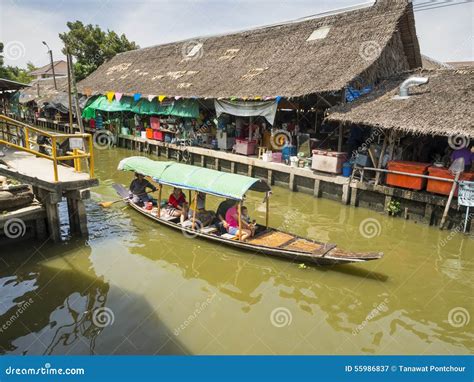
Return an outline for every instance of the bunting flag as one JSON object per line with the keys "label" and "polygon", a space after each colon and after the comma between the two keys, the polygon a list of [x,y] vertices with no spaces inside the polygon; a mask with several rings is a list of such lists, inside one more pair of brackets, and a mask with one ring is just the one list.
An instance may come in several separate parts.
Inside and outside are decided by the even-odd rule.
{"label": "bunting flag", "polygon": [[84,94],[88,97],[90,97],[92,94],[92,89],[90,88],[85,88],[84,90]]}
{"label": "bunting flag", "polygon": [[158,98],[159,102],[161,102],[167,97],[164,95],[159,95]]}
{"label": "bunting flag", "polygon": [[121,97],[122,99],[123,93],[117,93],[116,91],[115,95],[115,99],[118,101],[120,101]]}
{"label": "bunting flag", "polygon": [[135,93],[133,96],[135,102],[137,102],[141,97],[141,93]]}
{"label": "bunting flag", "polygon": [[265,102],[266,100],[270,100],[274,98],[272,97],[267,96],[265,97],[264,98]]}
{"label": "bunting flag", "polygon": [[175,98],[174,96],[175,100],[178,100],[183,97],[179,96],[175,96]]}
{"label": "bunting flag", "polygon": [[249,98],[247,97],[246,97],[241,98],[245,101]]}
{"label": "bunting flag", "polygon": [[106,95],[108,102],[112,102],[112,101],[114,97],[114,92],[110,91],[105,93],[107,94]]}
{"label": "bunting flag", "polygon": [[276,99],[277,104],[278,104],[282,97],[281,96],[277,96]]}
{"label": "bunting flag", "polygon": [[148,100],[150,103],[153,99],[154,97],[155,99],[156,95],[148,95]]}

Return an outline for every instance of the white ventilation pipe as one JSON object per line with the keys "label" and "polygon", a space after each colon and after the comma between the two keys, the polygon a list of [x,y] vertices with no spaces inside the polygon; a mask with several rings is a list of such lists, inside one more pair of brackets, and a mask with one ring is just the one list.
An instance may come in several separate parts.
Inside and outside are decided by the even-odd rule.
{"label": "white ventilation pipe", "polygon": [[399,93],[399,97],[403,97],[404,98],[409,97],[409,87],[416,85],[419,85],[428,83],[429,79],[424,77],[410,77],[403,82],[400,87]]}

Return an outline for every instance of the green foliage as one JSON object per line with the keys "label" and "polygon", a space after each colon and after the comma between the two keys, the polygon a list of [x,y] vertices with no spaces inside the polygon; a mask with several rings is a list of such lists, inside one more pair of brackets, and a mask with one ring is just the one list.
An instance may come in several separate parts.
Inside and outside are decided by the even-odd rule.
{"label": "green foliage", "polygon": [[387,208],[387,212],[391,215],[394,216],[398,214],[401,210],[401,205],[399,201],[393,200],[391,200]]}
{"label": "green foliage", "polygon": [[37,68],[30,62],[27,63],[27,69],[24,69],[12,66],[4,66],[4,62],[2,52],[3,54],[4,44],[0,41],[0,78],[5,78],[10,80],[28,84],[33,78],[28,73],[33,70]]}
{"label": "green foliage", "polygon": [[[66,23],[70,31],[59,34],[59,36],[71,54],[76,60],[74,67],[77,80],[81,80],[98,68],[101,64],[110,59],[118,53],[124,52],[130,50],[138,49],[139,47],[134,41],[130,42],[124,34],[119,35],[113,31],[102,31],[98,25],[94,26],[91,24],[85,25],[80,21]],[[66,55],[66,47],[62,52]]]}

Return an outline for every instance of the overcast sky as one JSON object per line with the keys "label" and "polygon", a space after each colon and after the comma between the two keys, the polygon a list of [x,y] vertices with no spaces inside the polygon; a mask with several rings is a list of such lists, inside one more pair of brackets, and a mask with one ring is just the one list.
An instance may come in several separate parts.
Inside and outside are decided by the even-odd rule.
{"label": "overcast sky", "polygon": [[[6,63],[10,65],[25,66],[29,60],[39,67],[49,62],[46,47],[41,43],[44,39],[52,49],[55,59],[63,58],[61,52],[62,45],[57,33],[67,31],[66,21],[80,20],[84,23],[98,24],[101,28],[113,30],[120,34],[125,33],[129,40],[135,41],[142,47],[199,36],[240,30],[250,27],[280,22],[339,8],[362,3],[364,0],[232,0],[144,0],[140,1],[126,0],[0,0],[0,40],[11,49],[4,53]],[[415,13],[417,31],[422,53],[441,61],[451,61],[474,60],[473,36],[474,32],[474,2],[468,2],[463,4]],[[425,2],[430,0],[415,0],[415,4]],[[442,2],[447,0],[431,0]]]}

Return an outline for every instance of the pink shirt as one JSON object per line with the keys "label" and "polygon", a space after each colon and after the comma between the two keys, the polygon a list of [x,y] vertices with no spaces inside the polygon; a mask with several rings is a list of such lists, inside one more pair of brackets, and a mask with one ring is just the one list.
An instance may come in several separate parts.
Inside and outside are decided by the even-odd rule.
{"label": "pink shirt", "polygon": [[232,207],[226,212],[225,219],[227,223],[228,223],[230,227],[238,227],[238,220],[233,217],[237,215],[237,207],[235,206],[233,207]]}

